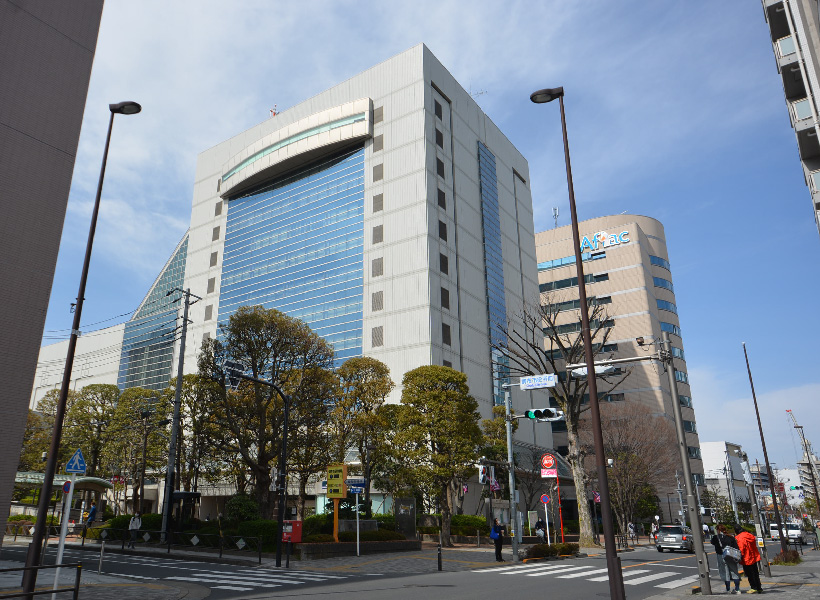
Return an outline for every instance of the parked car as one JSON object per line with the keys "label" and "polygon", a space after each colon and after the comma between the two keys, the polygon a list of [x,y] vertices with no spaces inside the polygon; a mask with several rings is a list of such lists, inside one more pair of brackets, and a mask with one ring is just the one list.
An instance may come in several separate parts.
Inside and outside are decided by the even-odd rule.
{"label": "parked car", "polygon": [[667,549],[671,551],[678,550],[684,550],[690,553],[694,553],[694,539],[691,529],[682,525],[662,525],[659,530],[656,540],[656,547],[659,553]]}

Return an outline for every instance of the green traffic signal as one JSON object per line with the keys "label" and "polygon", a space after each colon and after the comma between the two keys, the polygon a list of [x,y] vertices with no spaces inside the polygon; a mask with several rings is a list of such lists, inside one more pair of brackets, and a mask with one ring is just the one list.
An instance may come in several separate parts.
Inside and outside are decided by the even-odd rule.
{"label": "green traffic signal", "polygon": [[550,408],[544,408],[540,409],[533,409],[525,411],[525,416],[529,419],[537,420],[538,419],[554,419],[559,416],[558,412],[554,409]]}

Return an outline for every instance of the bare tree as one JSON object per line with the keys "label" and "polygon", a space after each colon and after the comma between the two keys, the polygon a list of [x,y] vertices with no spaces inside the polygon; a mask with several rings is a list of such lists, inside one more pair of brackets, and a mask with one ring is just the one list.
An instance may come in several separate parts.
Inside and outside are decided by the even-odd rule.
{"label": "bare tree", "polygon": [[[567,428],[568,450],[567,458],[571,467],[577,498],[584,499],[587,480],[584,459],[588,452],[579,438],[580,415],[590,407],[586,401],[587,387],[586,377],[575,378],[566,373],[565,365],[584,362],[584,350],[578,301],[561,301],[550,292],[541,294],[537,306],[525,304],[519,314],[509,320],[504,330],[504,341],[492,345],[505,358],[505,364],[498,365],[499,369],[507,369],[510,376],[522,376],[549,373],[559,374],[559,382],[549,390],[557,407],[564,412]],[[593,342],[593,354],[597,356],[605,351],[614,323],[607,315],[604,305],[598,303],[595,298],[589,298],[590,335]],[[588,504],[581,500],[578,504],[581,545],[594,545],[592,519]],[[607,395],[628,376],[629,371],[616,371],[615,376],[601,377],[607,390],[598,394]]]}
{"label": "bare tree", "polygon": [[[601,417],[604,447],[608,459],[613,459],[613,465],[608,471],[611,506],[616,515],[622,532],[627,532],[627,523],[634,521],[639,500],[654,490],[674,483],[674,474],[679,465],[675,431],[668,417],[648,415],[646,407],[636,403],[609,403],[601,406]],[[592,436],[588,426],[583,426],[582,439],[586,445],[592,445]],[[588,456],[587,467],[592,477],[596,471],[594,462]]]}

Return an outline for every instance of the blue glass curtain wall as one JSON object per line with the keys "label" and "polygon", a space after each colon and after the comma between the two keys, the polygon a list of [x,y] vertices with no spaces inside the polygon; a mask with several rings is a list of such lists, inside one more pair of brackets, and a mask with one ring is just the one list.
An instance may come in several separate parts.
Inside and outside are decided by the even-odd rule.
{"label": "blue glass curtain wall", "polygon": [[241,306],[261,305],[267,308],[274,308],[304,321],[319,335],[334,346],[338,363],[362,353],[363,279],[364,149],[359,147],[327,158],[230,200],[228,208],[218,321],[222,325]]}
{"label": "blue glass curtain wall", "polygon": [[118,388],[123,389],[138,387],[155,390],[162,390],[167,386],[173,374],[173,357],[174,337],[179,303],[174,301],[178,295],[166,296],[168,291],[183,286],[188,242],[187,234],[139,309],[125,325],[123,343],[118,378]]}
{"label": "blue glass curtain wall", "polygon": [[[487,301],[489,321],[489,333],[491,344],[505,346],[507,341],[503,328],[507,326],[502,246],[495,157],[484,144],[478,141],[478,159],[481,205]],[[509,382],[508,360],[499,352],[491,348],[491,362],[493,366],[493,396],[495,404],[504,404],[504,390],[502,385]]]}

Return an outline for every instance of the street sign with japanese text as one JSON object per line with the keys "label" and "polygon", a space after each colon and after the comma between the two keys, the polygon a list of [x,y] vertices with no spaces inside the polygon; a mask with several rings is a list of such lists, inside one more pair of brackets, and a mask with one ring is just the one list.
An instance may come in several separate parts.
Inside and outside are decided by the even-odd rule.
{"label": "street sign with japanese text", "polygon": [[332,499],[335,498],[343,498],[347,497],[347,487],[345,484],[345,480],[347,477],[347,465],[343,464],[338,465],[332,465],[328,466],[327,485],[327,497]]}
{"label": "street sign with japanese text", "polygon": [[556,468],[548,469],[543,469],[542,467],[541,472],[541,477],[544,478],[557,478],[558,476],[557,470]]}
{"label": "street sign with japanese text", "polygon": [[520,390],[525,390],[538,389],[548,387],[555,387],[557,382],[557,378],[555,374],[541,374],[533,376],[521,377],[519,383]]}

